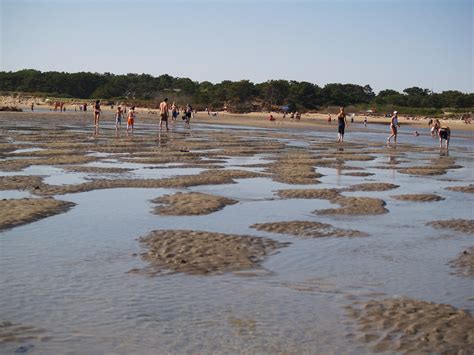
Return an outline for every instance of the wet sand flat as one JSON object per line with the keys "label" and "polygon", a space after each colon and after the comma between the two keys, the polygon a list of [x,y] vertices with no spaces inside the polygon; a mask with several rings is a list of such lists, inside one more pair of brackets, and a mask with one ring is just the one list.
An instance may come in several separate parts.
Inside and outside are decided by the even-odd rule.
{"label": "wet sand flat", "polygon": [[[298,125],[273,125],[251,118],[247,126],[243,115],[235,126],[196,117],[188,130],[180,122],[172,123],[170,132],[157,131],[157,116],[140,111],[134,135],[116,132],[111,112],[105,112],[99,134],[93,134],[90,113],[39,113],[0,113],[0,198],[14,218],[38,210],[38,216],[25,219],[1,231],[0,285],[0,309],[6,324],[0,352],[10,353],[32,349],[42,353],[145,353],[153,348],[165,353],[268,353],[311,354],[316,349],[322,353],[366,354],[380,352],[455,352],[473,344],[467,330],[473,320],[459,309],[474,311],[472,296],[472,250],[465,245],[472,233],[472,139],[453,136],[449,151],[437,149],[438,143],[423,129],[417,139],[402,125],[397,147],[385,145],[388,130],[350,125],[344,144],[335,143],[337,126]],[[48,329],[42,338],[20,333],[24,324]],[[43,209],[50,204],[60,204],[51,215]],[[441,331],[432,337],[431,322]],[[12,209],[6,205],[27,199]],[[407,296],[392,302],[397,294]]]}
{"label": "wet sand flat", "polygon": [[255,224],[250,227],[262,231],[284,234],[290,234],[302,238],[338,237],[358,237],[367,236],[368,234],[355,230],[347,230],[338,228],[326,223],[307,221],[290,221],[286,222],[280,222]]}
{"label": "wet sand flat", "polygon": [[205,275],[250,269],[257,267],[264,258],[275,250],[289,244],[277,242],[267,238],[224,234],[199,231],[172,230],[168,231],[155,231],[139,240],[150,250],[142,255],[148,261],[154,266],[167,269],[176,272]]}
{"label": "wet sand flat", "polygon": [[46,198],[44,199],[18,199],[0,200],[0,211],[3,211],[0,215],[0,231],[3,230],[28,223],[51,216],[56,214],[65,212],[74,206],[75,204],[70,202],[57,200],[50,198]]}
{"label": "wet sand flat", "polygon": [[457,258],[449,262],[450,266],[455,269],[455,274],[457,275],[474,278],[474,245],[465,250],[460,253]]}
{"label": "wet sand flat", "polygon": [[355,334],[361,341],[371,344],[373,351],[378,352],[390,351],[400,353],[448,353],[469,354],[474,347],[474,317],[468,312],[460,310],[448,305],[432,303],[408,298],[394,298],[392,299],[377,300],[355,303],[349,310],[349,314],[357,320],[358,328]]}
{"label": "wet sand flat", "polygon": [[238,202],[238,201],[219,196],[200,193],[182,193],[178,192],[178,193],[157,198],[152,200],[153,203],[164,205],[162,206],[158,206],[153,209],[156,214],[181,216],[190,215],[205,215],[219,210],[223,208],[227,205],[232,205]]}
{"label": "wet sand flat", "polygon": [[452,191],[470,193],[474,193],[474,184],[471,184],[467,186],[460,186],[448,187],[445,189]]}
{"label": "wet sand flat", "polygon": [[435,194],[406,194],[404,195],[395,195],[391,197],[395,199],[402,201],[423,202],[430,202],[441,201],[445,199],[445,198]]}
{"label": "wet sand flat", "polygon": [[426,224],[432,227],[438,229],[448,229],[458,231],[464,233],[470,234],[474,234],[474,220],[456,219],[451,219],[449,220],[441,220],[429,222]]}

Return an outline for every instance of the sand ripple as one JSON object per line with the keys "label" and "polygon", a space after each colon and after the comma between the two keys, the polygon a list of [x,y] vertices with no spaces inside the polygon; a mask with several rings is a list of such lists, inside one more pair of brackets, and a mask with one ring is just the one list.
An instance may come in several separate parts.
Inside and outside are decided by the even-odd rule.
{"label": "sand ripple", "polygon": [[[49,337],[44,336],[45,330],[31,326],[19,324],[12,323],[8,321],[0,322],[0,344],[12,342],[21,343],[26,341],[35,340],[47,341]],[[17,350],[17,352],[23,352],[25,351]]]}
{"label": "sand ripple", "polygon": [[374,351],[379,352],[389,351],[401,353],[471,354],[474,347],[474,317],[466,311],[457,309],[449,305],[439,304],[407,298],[393,298],[395,299],[373,300],[366,302],[357,302],[348,308],[348,313],[356,320],[359,327],[355,335],[362,341],[372,345]]}
{"label": "sand ripple", "polygon": [[278,222],[258,224],[253,225],[250,227],[262,231],[284,234],[290,234],[302,238],[336,237],[359,237],[366,236],[369,234],[355,230],[348,230],[336,228],[330,224],[308,221],[289,221],[285,222]]}
{"label": "sand ripple", "polygon": [[146,253],[142,254],[143,258],[151,263],[151,268],[157,272],[161,269],[166,269],[175,272],[181,272],[191,274],[217,274],[254,268],[258,266],[264,259],[268,255],[277,249],[288,245],[288,243],[282,243],[266,238],[241,235],[232,235],[202,231],[180,230],[159,230],[141,238],[140,241],[150,250]]}
{"label": "sand ripple", "polygon": [[0,230],[11,228],[25,224],[57,214],[67,211],[76,204],[71,202],[61,201],[50,198],[40,199],[31,199],[28,198],[24,199],[16,199],[0,200],[0,211],[3,211],[0,215]]}
{"label": "sand ripple", "polygon": [[474,220],[456,219],[452,219],[448,220],[432,221],[425,224],[433,227],[437,229],[451,229],[460,232],[468,234],[474,234]]}
{"label": "sand ripple", "polygon": [[277,192],[280,197],[285,198],[325,199],[334,204],[338,204],[342,207],[314,211],[313,213],[319,214],[332,215],[374,215],[387,213],[388,211],[385,207],[385,201],[376,198],[366,197],[349,197],[341,195],[342,190],[334,189],[290,189],[286,190],[280,190]]}
{"label": "sand ripple", "polygon": [[344,190],[349,191],[385,191],[397,188],[399,187],[399,185],[388,183],[360,183],[362,184],[353,185],[346,189]]}
{"label": "sand ripple", "polygon": [[474,184],[471,184],[467,186],[460,186],[448,187],[445,189],[452,191],[468,193],[474,193]]}
{"label": "sand ripple", "polygon": [[456,259],[452,260],[449,264],[456,270],[455,274],[459,275],[459,276],[474,277],[474,245],[466,250],[463,251]]}
{"label": "sand ripple", "polygon": [[341,207],[314,211],[314,213],[322,215],[374,215],[387,213],[388,211],[385,207],[385,201],[376,198],[364,197],[351,197],[339,196],[339,197],[330,201],[331,203],[335,203],[341,205]]}
{"label": "sand ripple", "polygon": [[224,197],[195,192],[185,193],[178,192],[177,194],[163,196],[152,200],[153,203],[164,204],[164,206],[155,207],[154,211],[156,214],[181,216],[188,215],[205,215],[222,209],[227,205],[231,205],[237,203],[238,201]]}
{"label": "sand ripple", "polygon": [[405,201],[422,202],[431,202],[445,200],[445,198],[435,194],[406,194],[404,195],[398,195],[390,196],[393,198],[397,200]]}

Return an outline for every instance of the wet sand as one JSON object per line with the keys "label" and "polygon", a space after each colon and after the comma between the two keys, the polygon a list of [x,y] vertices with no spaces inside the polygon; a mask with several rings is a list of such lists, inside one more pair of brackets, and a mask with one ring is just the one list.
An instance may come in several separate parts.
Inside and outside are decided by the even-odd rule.
{"label": "wet sand", "polygon": [[397,200],[403,201],[422,202],[430,202],[441,201],[445,199],[445,198],[435,194],[407,194],[403,195],[398,195],[390,196],[393,198]]}
{"label": "wet sand", "polygon": [[468,312],[460,310],[448,305],[432,303],[408,298],[392,298],[381,300],[373,300],[366,302],[357,302],[348,308],[348,312],[356,321],[358,326],[357,330],[353,335],[362,342],[369,343],[373,351],[377,352],[418,353],[455,354],[470,354],[474,346],[474,317]]}
{"label": "wet sand", "polygon": [[3,211],[0,215],[0,231],[36,221],[57,214],[66,212],[76,204],[65,201],[60,201],[50,198],[46,198],[44,199],[18,199],[0,200],[0,211]]}
{"label": "wet sand", "polygon": [[[16,343],[20,344],[33,340],[45,341],[49,340],[49,336],[45,335],[46,331],[43,329],[34,327],[29,325],[17,324],[7,321],[0,321],[0,344],[5,343]],[[22,353],[34,348],[30,345],[31,346],[26,346],[21,346],[16,349],[15,353]]]}
{"label": "wet sand", "polygon": [[232,205],[238,202],[238,201],[218,196],[200,193],[182,193],[178,192],[178,193],[157,198],[152,200],[153,203],[159,204],[163,204],[163,206],[158,206],[153,209],[156,214],[181,216],[190,215],[205,215],[220,210],[228,205]]}
{"label": "wet sand", "polygon": [[473,246],[461,252],[456,259],[452,260],[449,264],[455,269],[455,274],[458,275],[468,277],[474,277],[474,246]]}
{"label": "wet sand", "polygon": [[337,228],[329,224],[325,223],[306,221],[290,221],[286,222],[280,222],[255,224],[250,227],[262,231],[284,234],[290,234],[302,238],[338,237],[359,237],[368,236],[368,234],[355,230],[348,230]]}
{"label": "wet sand", "polygon": [[[326,215],[374,215],[387,213],[389,211],[385,208],[386,202],[380,199],[368,197],[349,197],[341,195],[341,193],[344,189],[303,189],[299,190],[282,190],[278,191],[279,196],[285,198],[325,199],[329,200],[332,204],[339,204],[340,208],[334,208],[318,210],[314,211],[315,214]],[[380,191],[379,188],[387,189],[387,185],[382,185],[376,184],[374,187],[370,184],[365,184],[362,186],[356,186],[355,191],[373,191],[373,188],[377,189],[374,191]],[[354,191],[350,188],[344,191]],[[389,189],[393,188],[390,184]]]}
{"label": "wet sand", "polygon": [[277,249],[288,245],[288,243],[280,243],[267,238],[224,234],[200,231],[171,230],[167,231],[155,231],[139,240],[148,248],[148,252],[142,254],[143,258],[151,264],[158,271],[163,268],[175,272],[181,272],[199,275],[218,274],[226,272],[246,270],[256,268],[266,257]]}
{"label": "wet sand", "polygon": [[468,234],[474,234],[474,220],[456,219],[452,219],[448,220],[442,220],[429,222],[426,224],[434,228],[441,229],[446,229],[453,230]]}
{"label": "wet sand", "polygon": [[[251,118],[248,128],[246,118],[226,118],[211,126],[198,116],[189,130],[176,123],[170,132],[158,134],[156,116],[139,115],[134,136],[114,132],[112,118],[105,113],[100,135],[93,135],[89,115],[49,113],[0,113],[0,188],[5,210],[11,210],[14,217],[29,215],[1,233],[0,246],[6,252],[0,260],[0,282],[6,286],[0,297],[0,306],[5,318],[19,324],[39,324],[52,332],[52,340],[44,343],[38,338],[7,341],[0,351],[14,352],[19,346],[35,345],[43,353],[61,353],[66,346],[71,352],[136,354],[155,347],[166,353],[312,353],[317,347],[321,352],[358,354],[380,351],[453,351],[473,344],[461,331],[473,321],[440,304],[473,309],[468,281],[472,276],[472,248],[466,249],[466,234],[472,234],[472,182],[469,177],[472,162],[469,143],[453,138],[450,152],[437,150],[437,141],[400,134],[399,146],[385,146],[386,135],[351,126],[344,144],[335,143],[335,128],[304,122],[272,125],[261,118]],[[354,337],[345,337],[343,306],[357,293],[410,296],[407,307],[385,300],[372,301],[388,310],[366,316],[363,303],[352,306],[363,329]],[[441,334],[424,346],[420,338],[398,335],[413,330],[426,331],[431,319],[444,319],[449,312],[456,315],[452,328],[438,323]],[[421,311],[420,324],[412,326],[400,323]],[[47,213],[43,208],[59,203],[59,210]],[[394,325],[385,331],[378,328],[386,322]],[[61,213],[50,220],[45,217]]]}
{"label": "wet sand", "polygon": [[468,193],[474,193],[474,184],[471,184],[467,186],[460,186],[448,187],[445,189],[452,191]]}

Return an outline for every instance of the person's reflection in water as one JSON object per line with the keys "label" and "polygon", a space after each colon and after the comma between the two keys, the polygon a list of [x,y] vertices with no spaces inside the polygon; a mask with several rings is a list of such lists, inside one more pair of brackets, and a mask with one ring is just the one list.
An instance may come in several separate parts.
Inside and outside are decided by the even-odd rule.
{"label": "person's reflection in water", "polygon": [[[343,160],[337,159],[337,154],[336,157],[336,171],[337,181],[337,185],[340,185],[340,183],[342,172],[342,168],[344,164]],[[340,152],[344,152],[344,148],[337,148],[337,151]]]}
{"label": "person's reflection in water", "polygon": [[441,147],[440,150],[440,157],[448,157],[449,155],[449,150],[443,150]]}
{"label": "person's reflection in water", "polygon": [[163,147],[166,146],[169,138],[170,131],[166,131],[162,133],[161,129],[158,133],[157,139],[158,145],[159,147]]}
{"label": "person's reflection in water", "polygon": [[390,151],[389,152],[388,161],[390,169],[390,175],[393,179],[395,176],[396,170],[399,163],[396,152],[395,153],[392,151],[397,149],[396,145],[394,146],[392,146]]}

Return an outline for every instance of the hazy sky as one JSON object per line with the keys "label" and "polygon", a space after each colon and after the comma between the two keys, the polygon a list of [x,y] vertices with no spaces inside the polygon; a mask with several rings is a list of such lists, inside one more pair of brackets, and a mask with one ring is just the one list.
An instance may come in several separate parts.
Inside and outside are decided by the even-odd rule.
{"label": "hazy sky", "polygon": [[332,82],[370,84],[376,91],[386,88],[401,90],[415,85],[439,91],[454,89],[473,93],[473,46],[474,12],[471,0],[290,0],[283,1],[257,0],[196,0],[140,1],[108,0],[98,1],[82,0],[0,0],[1,38],[0,70],[13,71],[26,68],[72,72],[83,71],[121,73],[147,73],[157,76],[165,73],[194,80],[215,82],[246,79],[257,83],[271,79],[306,80],[322,86]]}

